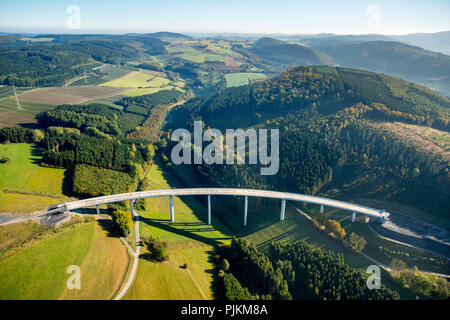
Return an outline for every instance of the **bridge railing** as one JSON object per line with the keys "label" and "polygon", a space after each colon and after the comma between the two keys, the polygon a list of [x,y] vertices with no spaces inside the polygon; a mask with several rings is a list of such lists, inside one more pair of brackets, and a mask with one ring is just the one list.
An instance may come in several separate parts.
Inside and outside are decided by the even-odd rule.
{"label": "bridge railing", "polygon": [[184,189],[169,189],[145,191],[134,192],[97,197],[69,202],[57,205],[57,208],[51,211],[68,211],[87,207],[96,206],[98,211],[98,205],[124,201],[130,201],[130,206],[134,215],[134,210],[132,204],[132,200],[159,197],[169,197],[171,200],[171,220],[174,220],[174,211],[172,198],[175,196],[185,196],[208,195],[208,221],[211,222],[211,195],[234,196],[245,196],[244,221],[244,225],[246,224],[247,216],[248,197],[260,197],[278,199],[282,200],[280,219],[284,219],[285,201],[292,201],[316,204],[321,206],[321,212],[323,212],[323,206],[331,207],[348,211],[353,212],[352,221],[354,221],[356,213],[362,214],[379,219],[388,220],[389,213],[385,211],[347,202],[320,197],[301,194],[264,190],[247,189],[225,188],[186,188]]}

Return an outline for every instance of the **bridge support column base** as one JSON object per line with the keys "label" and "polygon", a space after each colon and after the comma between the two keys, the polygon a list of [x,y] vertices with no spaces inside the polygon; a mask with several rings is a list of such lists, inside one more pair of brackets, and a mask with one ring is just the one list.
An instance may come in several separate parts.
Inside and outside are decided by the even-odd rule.
{"label": "bridge support column base", "polygon": [[208,225],[211,225],[211,197],[212,196],[208,195]]}
{"label": "bridge support column base", "polygon": [[100,214],[100,210],[99,205],[96,205],[96,213],[99,214]]}
{"label": "bridge support column base", "polygon": [[135,217],[135,213],[134,209],[133,200],[130,200],[130,208],[133,219]]}
{"label": "bridge support column base", "polygon": [[244,226],[248,225],[247,224],[247,220],[248,206],[248,196],[245,196],[245,201],[244,216]]}
{"label": "bridge support column base", "polygon": [[284,199],[282,199],[281,207],[280,220],[281,221],[283,221],[285,218],[285,214],[286,200]]}
{"label": "bridge support column base", "polygon": [[174,222],[175,218],[174,217],[174,210],[173,197],[171,196],[169,197],[170,201],[170,218],[171,222]]}
{"label": "bridge support column base", "polygon": [[322,204],[320,207],[320,213],[323,213],[324,211],[324,207]]}
{"label": "bridge support column base", "polygon": [[356,213],[354,211],[352,214],[352,222],[356,221],[355,220]]}

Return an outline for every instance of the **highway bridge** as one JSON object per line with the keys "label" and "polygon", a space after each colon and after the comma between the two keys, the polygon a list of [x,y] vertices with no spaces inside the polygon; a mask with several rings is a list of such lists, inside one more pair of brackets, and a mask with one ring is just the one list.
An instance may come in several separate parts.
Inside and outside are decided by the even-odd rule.
{"label": "highway bridge", "polygon": [[281,200],[280,220],[284,220],[285,216],[286,201],[291,201],[315,204],[320,205],[320,211],[323,212],[324,207],[332,207],[352,212],[352,221],[354,221],[356,213],[361,214],[384,221],[389,220],[389,213],[384,210],[375,209],[351,203],[326,198],[307,195],[283,192],[263,190],[228,188],[183,188],[179,189],[169,189],[145,191],[118,194],[91,198],[58,204],[50,207],[48,213],[65,212],[82,208],[91,207],[95,206],[99,214],[99,205],[124,201],[130,201],[130,206],[133,217],[135,215],[133,201],[137,199],[141,199],[159,197],[169,197],[170,201],[170,217],[171,221],[175,221],[175,214],[173,201],[173,197],[182,196],[208,196],[208,224],[211,225],[211,196],[215,195],[226,196],[240,196],[245,197],[244,216],[243,224],[247,226],[248,202],[248,197],[257,197],[277,199]]}

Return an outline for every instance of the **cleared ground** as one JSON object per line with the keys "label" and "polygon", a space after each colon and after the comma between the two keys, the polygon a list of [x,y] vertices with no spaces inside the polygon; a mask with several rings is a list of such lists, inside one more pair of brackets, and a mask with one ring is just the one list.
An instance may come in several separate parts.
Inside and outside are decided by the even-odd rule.
{"label": "cleared ground", "polygon": [[166,78],[155,75],[145,71],[140,72],[138,71],[133,71],[115,80],[101,84],[101,86],[114,87],[125,87],[129,89],[121,93],[124,94],[122,95],[131,97],[148,94],[152,94],[161,90],[170,90],[174,88],[183,91],[184,83],[183,81],[174,82]]}
{"label": "cleared ground", "polygon": [[397,122],[379,122],[375,123],[369,123],[374,127],[392,134],[404,142],[416,146],[421,151],[428,154],[433,154],[446,161],[450,161],[450,133],[440,130],[428,127],[416,125]]}
{"label": "cleared ground", "polygon": [[132,71],[124,76],[112,81],[102,84],[102,86],[109,87],[124,87],[128,88],[149,87],[159,87],[165,84],[169,84],[170,80],[160,77],[136,71]]}

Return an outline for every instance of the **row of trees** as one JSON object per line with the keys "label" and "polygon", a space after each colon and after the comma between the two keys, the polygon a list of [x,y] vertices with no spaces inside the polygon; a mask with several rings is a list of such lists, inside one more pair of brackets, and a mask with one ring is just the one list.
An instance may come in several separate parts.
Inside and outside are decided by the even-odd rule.
{"label": "row of trees", "polygon": [[40,130],[36,129],[31,129],[19,127],[9,127],[5,128],[0,128],[0,143],[38,143],[42,141],[44,137],[44,133]]}

